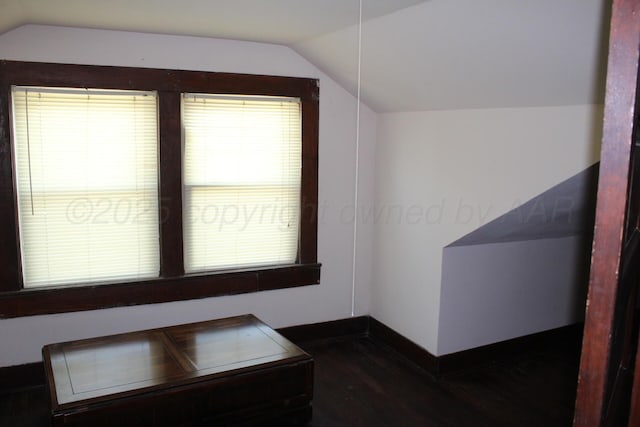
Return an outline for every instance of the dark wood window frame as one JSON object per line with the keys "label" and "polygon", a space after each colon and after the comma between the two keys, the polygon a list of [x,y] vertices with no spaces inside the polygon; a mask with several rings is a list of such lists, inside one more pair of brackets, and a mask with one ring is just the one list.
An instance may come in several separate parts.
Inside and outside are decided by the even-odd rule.
{"label": "dark wood window frame", "polygon": [[[193,71],[8,61],[0,61],[0,318],[88,310],[120,306],[176,301],[317,284],[320,279],[320,266],[317,262],[318,151],[319,92],[317,79]],[[159,279],[116,283],[23,289],[20,265],[19,233],[12,153],[10,105],[11,85],[26,86],[71,87],[155,91],[158,95],[159,127],[159,183],[160,253],[161,269]],[[184,92],[298,97],[302,104],[302,156],[301,217],[298,256],[295,264],[251,269],[222,270],[198,274],[185,274],[183,264],[182,211],[180,94]]]}

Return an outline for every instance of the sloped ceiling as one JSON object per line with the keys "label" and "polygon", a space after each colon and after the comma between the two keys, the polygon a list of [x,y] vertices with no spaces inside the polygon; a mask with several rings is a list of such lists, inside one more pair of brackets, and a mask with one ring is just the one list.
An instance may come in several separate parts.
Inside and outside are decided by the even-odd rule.
{"label": "sloped ceiling", "polygon": [[[365,22],[362,31],[362,68],[361,75],[363,100],[377,112],[576,105],[603,102],[610,0],[432,0]],[[351,27],[297,44],[295,49],[313,62],[323,67],[344,86],[355,92],[358,63],[352,58],[357,48],[357,27]]]}
{"label": "sloped ceiling", "polygon": [[[357,0],[0,0],[0,33],[24,24],[43,24],[169,34],[211,37],[253,41],[288,45],[331,32],[356,24],[359,19],[359,4]],[[426,0],[365,0],[366,6],[363,10],[363,19],[367,20],[390,13],[396,10],[420,3]]]}
{"label": "sloped ceiling", "polygon": [[[378,112],[421,110],[564,105],[601,103],[603,98],[605,58],[609,0],[363,0],[361,80],[363,101]],[[355,94],[358,71],[358,0],[0,0],[0,33],[25,24],[44,24],[235,39],[289,45]]]}

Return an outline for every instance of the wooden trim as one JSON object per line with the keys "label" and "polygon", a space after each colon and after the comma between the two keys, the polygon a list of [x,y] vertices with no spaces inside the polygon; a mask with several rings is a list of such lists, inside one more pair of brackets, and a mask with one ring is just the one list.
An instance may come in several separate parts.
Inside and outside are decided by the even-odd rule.
{"label": "wooden trim", "polygon": [[302,117],[302,138],[303,144],[301,190],[300,235],[298,262],[303,263],[311,263],[317,261],[317,228],[318,206],[318,154],[319,122],[318,86],[314,90],[315,97],[303,104]]}
{"label": "wooden trim", "polygon": [[307,78],[231,73],[111,66],[65,64],[0,60],[0,79],[5,83],[24,86],[50,86],[112,89],[229,94],[245,93],[268,96],[285,96],[298,97],[305,101],[313,101],[317,93],[317,80]]}
{"label": "wooden trim", "polygon": [[158,99],[159,117],[171,117],[171,120],[161,120],[159,128],[159,168],[160,172],[159,199],[160,206],[159,215],[161,243],[160,247],[161,253],[161,277],[178,277],[184,275],[182,196],[182,178],[181,174],[182,166],[182,141],[180,117],[181,117],[181,97],[179,93],[173,92],[158,92]]}
{"label": "wooden trim", "polygon": [[439,376],[458,371],[472,369],[480,365],[495,361],[502,361],[546,345],[572,345],[576,348],[579,348],[582,335],[583,324],[576,324],[537,333],[467,350],[440,356],[435,356],[427,350],[373,318],[369,322],[370,327],[369,334],[373,340],[385,344],[432,375]]}
{"label": "wooden trim", "polygon": [[[437,357],[418,345],[372,317],[368,316],[355,317],[311,324],[300,325],[275,329],[279,333],[296,344],[308,341],[363,336],[367,336],[376,342],[387,346],[434,376],[465,370],[493,361],[503,361],[528,351],[548,345],[568,345],[578,348],[582,333],[582,324],[575,324],[460,352]],[[0,391],[13,390],[30,386],[44,385],[44,369],[42,361],[25,365],[13,366],[0,368]]]}
{"label": "wooden trim", "polygon": [[5,367],[0,367],[0,394],[30,387],[43,386],[45,383],[45,379],[44,366],[43,362],[34,362],[34,363]]}
{"label": "wooden trim", "polygon": [[[640,372],[633,372],[633,381],[630,404],[629,426],[636,426],[640,425]],[[640,333],[638,336],[638,341],[636,344],[636,351],[635,362],[634,366],[636,367],[640,366]]]}
{"label": "wooden trim", "polygon": [[368,334],[370,316],[360,316],[349,318],[312,324],[294,326],[277,329],[277,331],[288,339],[296,343],[313,340],[329,339]]}
{"label": "wooden trim", "polygon": [[627,212],[627,196],[629,188],[629,175],[632,147],[637,89],[640,30],[640,0],[613,0],[608,59],[603,134],[591,271],[586,311],[585,328],[577,392],[574,427],[587,427],[604,425],[604,419],[611,393],[612,377],[618,368],[610,366],[618,361],[611,358],[619,332],[616,328],[616,309],[619,281],[621,250],[625,237],[625,219]]}
{"label": "wooden trim", "polygon": [[438,358],[422,347],[390,328],[372,317],[369,322],[369,335],[375,341],[386,345],[394,350],[406,358],[432,375],[437,376],[439,372],[439,363]]}
{"label": "wooden trim", "polygon": [[[262,270],[257,277],[258,285],[258,291],[282,289],[301,286],[305,284],[319,284],[320,280],[321,268],[320,264],[299,264],[288,267],[282,267]],[[299,267],[304,266],[304,268]]]}
{"label": "wooden trim", "polygon": [[[24,62],[0,60],[0,239],[3,243],[0,247],[0,318],[88,310],[128,305],[175,301],[317,284],[320,279],[320,266],[317,262],[319,92],[318,79],[307,78],[141,68]],[[67,287],[53,287],[45,289],[22,289],[16,201],[14,187],[10,127],[10,85],[74,87],[157,91],[159,108],[159,166],[160,278],[146,281]],[[302,139],[301,216],[298,255],[295,265],[280,267],[208,272],[202,275],[184,275],[182,197],[182,130],[180,120],[180,95],[186,92],[232,94],[236,93],[295,97],[301,99],[303,120]]]}
{"label": "wooden trim", "polygon": [[12,209],[2,208],[6,206],[14,206],[15,202],[13,188],[13,173],[12,150],[10,141],[11,129],[9,112],[10,108],[9,100],[10,84],[0,81],[0,239],[2,243],[0,247],[0,292],[15,289],[21,282],[17,226],[18,228],[16,211]]}
{"label": "wooden trim", "polygon": [[561,346],[570,346],[576,349],[576,358],[581,343],[583,327],[583,323],[579,323],[515,338],[467,350],[449,354],[438,357],[438,373],[442,375],[497,361],[503,361],[548,345]]}
{"label": "wooden trim", "polygon": [[[0,293],[0,318],[4,318],[75,311],[80,311],[129,305],[157,303],[263,291],[283,287],[291,287],[318,284],[320,280],[320,264],[295,265],[254,270],[229,271],[172,278],[163,278],[140,282],[58,288],[37,289]],[[278,285],[277,277],[284,281]]]}

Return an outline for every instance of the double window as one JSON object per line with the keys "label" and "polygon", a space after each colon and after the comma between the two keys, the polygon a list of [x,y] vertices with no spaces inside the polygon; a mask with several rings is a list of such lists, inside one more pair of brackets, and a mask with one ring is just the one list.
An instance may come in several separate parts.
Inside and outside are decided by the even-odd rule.
{"label": "double window", "polygon": [[316,261],[318,102],[317,81],[309,79],[182,71],[10,62],[0,62],[0,237],[7,243],[1,250],[0,316],[15,316],[204,297],[319,283],[319,266]]}

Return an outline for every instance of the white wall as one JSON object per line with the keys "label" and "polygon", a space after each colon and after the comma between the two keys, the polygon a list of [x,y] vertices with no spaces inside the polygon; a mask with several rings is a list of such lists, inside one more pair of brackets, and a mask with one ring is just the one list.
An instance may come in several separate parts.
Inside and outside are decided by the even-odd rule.
{"label": "white wall", "polygon": [[[353,225],[349,211],[354,204],[356,101],[351,95],[311,64],[287,47],[227,40],[29,25],[0,35],[0,59],[86,64],[129,66],[311,77],[320,79],[320,141],[318,258],[322,265],[321,285],[243,295],[131,307],[0,320],[0,367],[39,361],[41,347],[48,343],[248,313],[253,313],[275,328],[345,318],[351,316]],[[370,204],[373,197],[373,158],[376,134],[375,113],[362,105],[360,154],[362,159],[359,192],[360,202]],[[359,226],[359,244],[365,248],[357,256],[355,315],[361,315],[369,313],[369,284],[372,258],[371,245],[373,225]]]}
{"label": "white wall", "polygon": [[[378,115],[376,161],[376,191],[375,208],[380,216],[369,220],[375,222],[375,236],[371,309],[371,315],[436,355],[440,354],[438,343],[441,294],[442,251],[444,246],[598,161],[602,106],[580,105],[562,107],[519,108],[389,113]],[[488,294],[476,304],[493,304],[494,295]]]}
{"label": "white wall", "polygon": [[[442,250],[448,244],[597,161],[602,107],[586,105],[555,107],[441,111],[376,114],[362,104],[359,174],[359,199],[355,315],[370,314],[436,355],[440,354],[439,342],[448,327],[440,325]],[[320,78],[321,90],[320,115],[319,261],[323,263],[321,285],[244,295],[151,305],[0,320],[0,340],[9,344],[0,349],[0,367],[39,361],[41,346],[47,343],[252,312],[276,328],[348,317],[351,313],[356,100],[351,95],[294,51],[282,46],[213,39],[40,26],[25,26],[0,36],[0,59],[107,65],[153,67],[298,76]],[[496,301],[486,296],[489,306]]]}
{"label": "white wall", "polygon": [[586,236],[570,236],[560,238],[531,240],[444,248],[438,342],[438,355],[456,352],[546,330],[569,325],[583,320],[588,278],[590,243]]}

